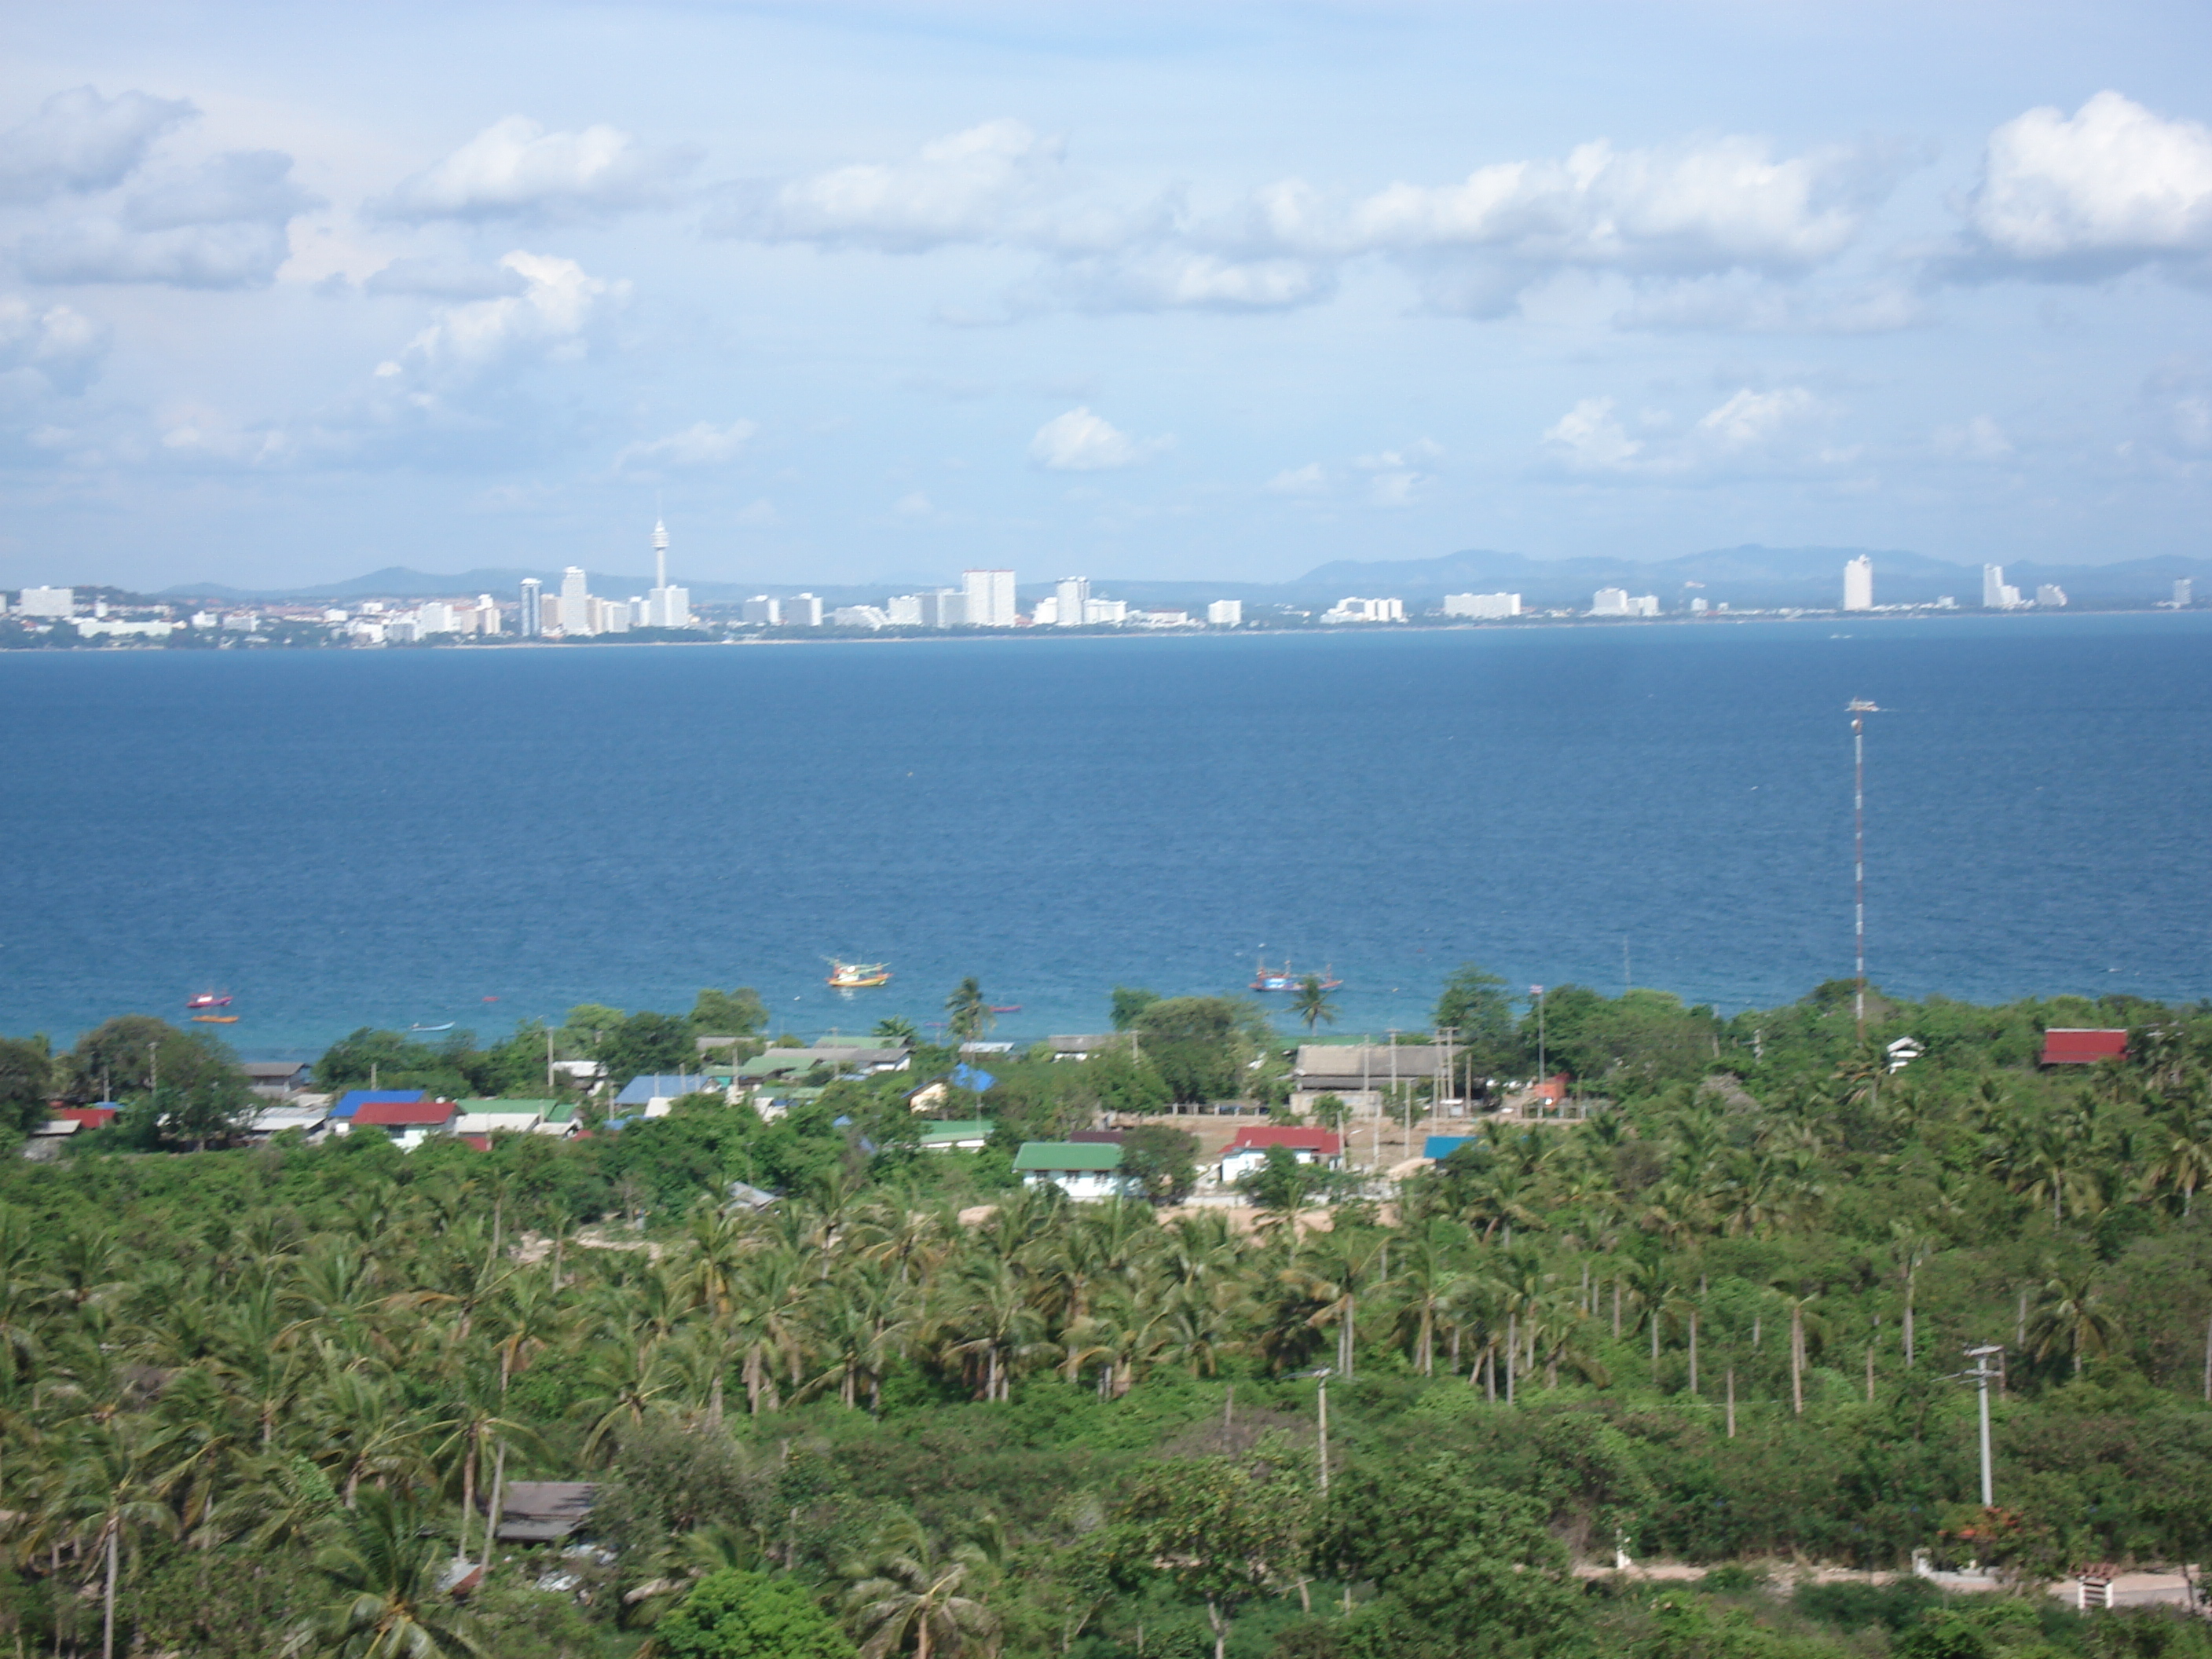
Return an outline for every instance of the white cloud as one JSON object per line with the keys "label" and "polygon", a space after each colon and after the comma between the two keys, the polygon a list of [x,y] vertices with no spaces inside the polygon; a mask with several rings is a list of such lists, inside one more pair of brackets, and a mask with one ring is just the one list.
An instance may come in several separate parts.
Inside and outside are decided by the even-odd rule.
{"label": "white cloud", "polygon": [[1035,435],[1028,449],[1032,462],[1048,470],[1077,471],[1116,470],[1141,463],[1173,442],[1170,437],[1140,441],[1124,434],[1085,407],[1079,406],[1047,422]]}
{"label": "white cloud", "polygon": [[455,300],[488,299],[522,294],[528,286],[522,276],[510,267],[419,258],[402,258],[372,273],[362,285],[369,295],[419,296]]}
{"label": "white cloud", "polygon": [[615,465],[619,471],[664,467],[708,467],[724,465],[736,459],[759,429],[751,421],[739,420],[719,427],[703,421],[681,431],[655,440],[629,443],[617,454]]}
{"label": "white cloud", "polygon": [[1926,298],[1901,285],[1874,285],[1836,294],[1790,286],[1755,274],[1729,273],[1680,281],[1642,291],[1612,319],[1616,328],[1655,332],[1800,333],[1822,335],[1854,335],[1894,331],[1926,325],[1932,318]]}
{"label": "white cloud", "polygon": [[31,237],[16,250],[24,274],[46,283],[156,283],[185,288],[224,289],[267,286],[289,254],[289,221],[322,204],[289,177],[293,159],[279,151],[230,152],[210,158],[194,169],[152,181],[126,196],[117,213],[65,221]]}
{"label": "white cloud", "polygon": [[529,118],[514,114],[495,123],[430,168],[402,182],[370,210],[381,216],[413,222],[445,218],[476,220],[510,216],[556,217],[643,206],[663,201],[698,159],[692,149],[645,149],[629,135],[601,123],[576,132],[549,132]]}
{"label": "white cloud", "polygon": [[1283,470],[1268,481],[1264,489],[1272,493],[1293,495],[1308,495],[1322,493],[1328,486],[1326,473],[1319,462],[1314,462],[1297,468]]}
{"label": "white cloud", "polygon": [[926,492],[914,491],[902,496],[894,505],[894,512],[902,516],[917,518],[927,518],[936,511]]}
{"label": "white cloud", "polygon": [[1996,421],[1984,413],[1960,425],[1938,428],[1933,434],[1936,448],[1945,454],[1974,459],[2000,459],[2014,453],[2014,446]]}
{"label": "white cloud", "polygon": [[1983,177],[1967,207],[1968,222],[1984,255],[2058,274],[2100,275],[2154,259],[2202,256],[2212,249],[2212,130],[2194,120],[2163,118],[2114,90],[2092,96],[2071,118],[2056,107],[2033,108],[1994,131],[1988,142]]}
{"label": "white cloud", "polygon": [[1813,447],[1799,438],[1826,410],[1818,398],[1801,386],[1761,391],[1741,387],[1682,432],[1664,411],[1650,411],[1632,422],[1624,419],[1612,397],[1583,399],[1544,433],[1545,448],[1554,462],[1571,472],[1656,478],[1727,477],[1783,469],[1829,466],[1852,458],[1849,453]]}
{"label": "white cloud", "polygon": [[390,379],[413,371],[465,378],[510,355],[524,351],[543,351],[556,356],[578,354],[589,327],[609,309],[620,306],[628,298],[629,284],[592,276],[574,260],[515,250],[498,262],[526,283],[522,293],[451,307],[415,337],[397,359],[379,366],[378,375]]}
{"label": "white cloud", "polygon": [[803,241],[909,254],[957,243],[1051,240],[1040,214],[1060,190],[1061,145],[1014,119],[1002,118],[932,141],[908,161],[893,164],[855,163],[772,186],[740,188],[707,222],[708,231],[765,241]]}
{"label": "white cloud", "polygon": [[1590,470],[1616,470],[1626,467],[1641,453],[1643,443],[1630,436],[1615,416],[1616,402],[1607,396],[1583,400],[1545,432],[1543,440],[1577,468]]}
{"label": "white cloud", "polygon": [[1692,436],[1711,449],[1724,453],[1739,452],[1765,445],[1787,428],[1802,421],[1818,407],[1818,399],[1804,387],[1786,387],[1764,392],[1741,388],[1698,421]]}
{"label": "white cloud", "polygon": [[188,100],[161,99],[132,90],[110,100],[87,85],[49,96],[33,118],[0,135],[0,200],[35,203],[63,193],[100,191],[115,187],[141,165],[149,147],[161,137],[198,114]]}
{"label": "white cloud", "polygon": [[107,330],[65,304],[39,307],[19,298],[0,295],[0,374],[35,374],[52,389],[72,392],[81,390],[91,380],[108,347]]}

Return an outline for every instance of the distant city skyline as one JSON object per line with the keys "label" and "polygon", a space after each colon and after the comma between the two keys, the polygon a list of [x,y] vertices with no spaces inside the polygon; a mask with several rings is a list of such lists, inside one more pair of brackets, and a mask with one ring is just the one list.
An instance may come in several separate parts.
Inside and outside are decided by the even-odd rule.
{"label": "distant city skyline", "polygon": [[787,9],[459,5],[196,11],[120,0],[18,15],[0,75],[0,583],[305,587],[386,567],[637,572],[638,525],[678,526],[678,576],[698,585],[921,587],[966,568],[1273,583],[1338,561],[1421,560],[1468,548],[1656,560],[1746,543],[1914,550],[1954,562],[2081,566],[2205,551],[2212,506],[2212,12],[2160,0],[2087,9],[1795,8],[1260,3],[1092,9],[992,0]]}

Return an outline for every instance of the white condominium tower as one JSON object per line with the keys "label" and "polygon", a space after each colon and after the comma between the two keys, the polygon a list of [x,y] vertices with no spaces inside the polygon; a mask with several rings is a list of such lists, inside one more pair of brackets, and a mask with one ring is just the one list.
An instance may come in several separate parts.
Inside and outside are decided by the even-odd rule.
{"label": "white condominium tower", "polygon": [[1056,624],[1064,627],[1079,627],[1085,624],[1087,606],[1090,601],[1090,585],[1087,577],[1076,576],[1060,579],[1056,586]]}
{"label": "white condominium tower", "polygon": [[1869,556],[1863,555],[1850,560],[1844,567],[1843,609],[1848,612],[1873,610],[1873,568]]}
{"label": "white condominium tower", "polygon": [[586,573],[582,567],[564,567],[559,601],[560,625],[565,634],[586,635],[593,631]]}
{"label": "white condominium tower", "polygon": [[1016,577],[1013,570],[973,568],[963,572],[963,592],[964,599],[964,620],[968,625],[995,628],[1017,626]]}
{"label": "white condominium tower", "polygon": [[688,588],[669,586],[667,575],[667,552],[670,540],[664,521],[657,521],[653,535],[656,574],[655,586],[648,592],[644,625],[653,628],[682,629],[691,626]]}

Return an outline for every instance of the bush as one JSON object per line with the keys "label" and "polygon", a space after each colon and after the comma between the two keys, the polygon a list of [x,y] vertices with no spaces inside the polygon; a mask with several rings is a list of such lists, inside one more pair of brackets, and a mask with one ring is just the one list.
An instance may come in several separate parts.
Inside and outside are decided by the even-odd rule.
{"label": "bush", "polygon": [[854,1649],[800,1584],[792,1579],[728,1569],[704,1578],[660,1623],[655,1632],[655,1646],[670,1659],[854,1659]]}

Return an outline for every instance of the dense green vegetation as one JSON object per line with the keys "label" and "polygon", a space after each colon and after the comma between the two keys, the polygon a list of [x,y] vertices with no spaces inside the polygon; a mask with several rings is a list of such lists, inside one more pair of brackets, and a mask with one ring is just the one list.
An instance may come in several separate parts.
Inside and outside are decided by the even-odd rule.
{"label": "dense green vegetation", "polygon": [[[2033,1586],[2084,1561],[2194,1561],[2212,1544],[2212,1249],[2199,1190],[2212,1170],[2212,1009],[2059,1000],[1993,1008],[1874,998],[1862,1038],[1844,985],[1728,1020],[1655,992],[1550,994],[1545,1058],[1571,1072],[1587,1117],[1481,1124],[1468,1145],[1398,1189],[1264,1171],[1249,1233],[1217,1209],[1084,1205],[1012,1182],[1009,1143],[1139,1106],[1280,1086],[1280,1047],[1237,1004],[1116,994],[1137,1054],[995,1061],[988,1094],[949,1087],[934,1110],[1001,1122],[981,1153],[922,1153],[906,1096],[956,1058],[924,1047],[914,1073],[837,1083],[775,1121],[703,1097],[613,1134],[398,1149],[374,1135],[190,1153],[194,1092],[228,1098],[221,1046],[148,1022],[57,1060],[36,1042],[0,1047],[0,1098],[25,1122],[40,1078],[89,1079],[131,1111],[62,1162],[0,1171],[0,1641],[37,1651],[146,1653],[659,1654],[1324,1656],[2212,1655],[2199,1623],[2151,1612],[2077,1617],[2038,1595],[1943,1598],[1918,1581],[1790,1588],[1773,1568],[1793,1557],[1869,1569],[1972,1555]],[[438,1588],[451,1559],[486,1558],[485,1494],[501,1480],[599,1480],[591,1553],[501,1547],[465,1601]],[[498,1086],[501,1050],[358,1032],[325,1057],[325,1080]],[[581,1010],[550,1040],[645,1071],[697,1034],[758,1036],[704,1000],[693,1018]],[[1467,971],[1443,994],[1480,1077],[1530,1076],[1535,1032],[1485,975]],[[2006,1347],[1995,1414],[1998,1510],[1977,1509],[1973,1394],[1954,1376],[1977,1341]],[[2039,1071],[2043,1026],[2126,1025],[2129,1060]],[[1611,1572],[1614,1549],[1713,1565],[1701,1583],[1646,1583]],[[1139,1143],[1149,1190],[1174,1200],[1189,1151],[1171,1132]],[[517,1091],[543,1090],[546,1031],[511,1041]],[[732,1180],[784,1195],[757,1213],[723,1203]],[[1926,1053],[1893,1073],[1883,1045],[1910,1034]]]}

